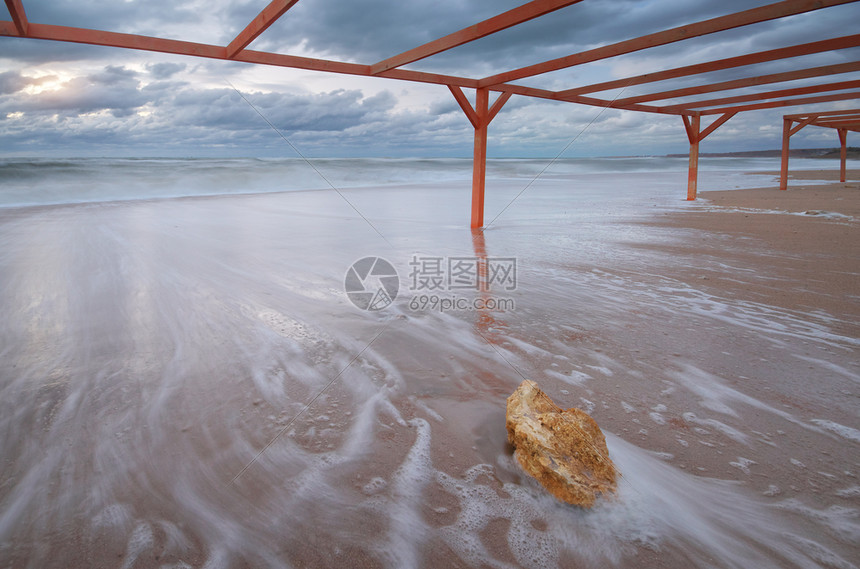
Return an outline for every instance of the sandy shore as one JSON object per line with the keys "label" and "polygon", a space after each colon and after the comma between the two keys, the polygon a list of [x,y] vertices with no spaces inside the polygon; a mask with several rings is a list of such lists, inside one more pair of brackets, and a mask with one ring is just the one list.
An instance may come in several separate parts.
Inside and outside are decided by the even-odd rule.
{"label": "sandy shore", "polygon": [[[786,211],[794,213],[804,213],[810,211],[826,211],[839,213],[848,216],[860,216],[860,171],[850,171],[845,183],[838,182],[838,172],[829,171],[800,171],[789,177],[792,180],[816,181],[820,180],[833,181],[828,184],[816,184],[790,183],[787,191],[780,191],[777,186],[765,188],[747,189],[742,192],[730,191],[719,191],[701,192],[700,197],[716,205],[725,207],[748,208]],[[762,174],[773,175],[778,183],[778,173],[767,172]]]}
{"label": "sandy shore", "polygon": [[[840,173],[838,169],[804,170],[798,170],[792,171],[789,166],[789,179],[798,180],[816,180],[839,181],[840,177]],[[846,183],[860,179],[860,170],[854,169],[846,169]],[[757,174],[772,175],[778,178],[780,172],[767,171],[765,172],[749,172],[749,174]]]}
{"label": "sandy shore", "polygon": [[[0,212],[0,455],[0,565],[16,567],[621,567],[851,567],[858,554],[858,495],[860,296],[855,184],[703,193],[696,203],[674,197],[684,175],[638,173],[571,177],[535,185],[491,229],[474,234],[467,229],[468,187],[346,189],[352,203],[370,216],[378,233],[334,192],[304,192],[40,207]],[[610,455],[623,474],[618,496],[587,512],[562,506],[520,471],[506,442],[504,401],[524,378],[535,379],[560,406],[586,409],[606,433]],[[516,301],[515,309],[478,313],[409,308],[413,256],[518,259],[516,288],[494,288],[492,294]],[[351,305],[343,290],[347,267],[367,255],[383,255],[401,274],[401,295],[385,312],[369,313]],[[521,193],[525,182],[509,181],[488,191],[488,211],[499,211]],[[470,299],[476,292],[443,290]]]}
{"label": "sandy shore", "polygon": [[[860,288],[860,256],[857,251],[860,234],[860,186],[857,182],[837,183],[822,185],[792,185],[784,192],[775,187],[738,190],[699,192],[701,206],[681,214],[665,214],[653,224],[662,226],[687,229],[695,232],[687,244],[667,246],[666,250],[687,254],[723,257],[728,262],[758,267],[772,274],[778,273],[796,285],[787,289],[782,280],[761,283],[744,282],[742,287],[737,287],[737,276],[729,273],[710,277],[710,286],[726,285],[733,295],[768,301],[784,307],[804,307],[839,312],[846,311],[860,321],[860,306],[856,301]],[[807,171],[795,173],[803,179],[818,179],[822,175],[832,177],[833,171]],[[700,274],[690,274],[686,277],[701,278]]]}

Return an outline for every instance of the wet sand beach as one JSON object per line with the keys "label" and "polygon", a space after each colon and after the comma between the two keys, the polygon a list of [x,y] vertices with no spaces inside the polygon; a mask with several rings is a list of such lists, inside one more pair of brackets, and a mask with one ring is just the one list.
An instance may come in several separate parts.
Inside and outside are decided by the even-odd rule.
{"label": "wet sand beach", "polygon": [[[840,172],[837,165],[836,169],[830,168],[813,170],[809,169],[793,170],[789,167],[788,176],[789,180],[805,180],[828,181],[838,182],[840,179]],[[860,177],[860,171],[848,168],[846,171],[846,183],[850,184],[853,180],[855,183]],[[779,173],[767,171],[765,172],[750,172],[750,174],[757,174],[770,175],[776,177],[778,182]]]}
{"label": "wet sand beach", "polygon": [[[681,200],[685,172],[588,175],[539,181],[483,233],[468,231],[468,186],[454,183],[342,190],[352,206],[331,190],[0,209],[0,458],[0,567],[856,567],[860,540],[860,269],[857,183],[703,193],[696,203]],[[579,407],[590,413],[606,433],[609,452],[622,474],[618,496],[586,511],[559,503],[519,469],[505,440],[505,399],[524,378],[533,379],[562,407]],[[488,292],[444,287],[438,295],[515,301],[507,310],[455,311],[410,307],[410,300],[433,291],[414,286],[420,259],[517,259],[516,287],[500,281]],[[396,301],[378,313],[356,309],[343,291],[349,265],[366,256],[384,256],[396,269],[401,281]],[[489,185],[488,221],[522,193],[523,181],[507,179]]]}
{"label": "wet sand beach", "polygon": [[[736,260],[752,267],[766,252],[769,271],[780,272],[795,280],[797,285],[793,290],[780,282],[757,287],[747,281],[732,294],[743,294],[742,289],[751,298],[764,298],[787,308],[794,307],[822,308],[835,312],[846,311],[860,320],[857,303],[851,302],[860,292],[860,251],[857,244],[857,221],[860,215],[860,172],[852,171],[848,182],[811,185],[791,181],[788,190],[780,191],[775,187],[703,192],[698,195],[705,205],[682,215],[666,214],[655,224],[695,231],[702,233],[685,244],[675,244],[664,249],[668,253],[675,251],[688,254],[698,251],[707,255],[721,254],[728,261]],[[797,180],[838,180],[838,171],[802,171],[794,173]],[[734,276],[728,273],[718,276],[723,284],[732,283]],[[740,245],[735,248],[723,247],[727,238]],[[779,173],[761,173],[778,177]]]}

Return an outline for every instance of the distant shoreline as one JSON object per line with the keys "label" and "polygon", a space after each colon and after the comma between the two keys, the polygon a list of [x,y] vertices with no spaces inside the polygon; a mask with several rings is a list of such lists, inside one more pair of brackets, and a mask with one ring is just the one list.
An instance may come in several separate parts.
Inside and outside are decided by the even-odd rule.
{"label": "distant shoreline", "polygon": [[[225,160],[276,161],[289,160],[304,162],[304,158],[293,156],[174,156],[152,155],[124,156],[84,156],[64,155],[60,156],[4,155],[0,154],[0,161],[45,161],[43,162],[83,160],[172,161],[214,161]],[[674,153],[670,154],[654,154],[556,157],[548,156],[488,156],[489,161],[556,161],[601,159],[605,160],[661,158],[688,158],[688,153]],[[410,161],[437,160],[472,161],[472,156],[412,156],[406,157],[384,156],[355,156],[347,157],[325,156],[313,156],[306,159],[312,161],[365,160],[374,161]],[[780,158],[781,150],[766,150],[712,153],[702,152],[699,157],[734,158]],[[840,155],[840,148],[814,148],[810,149],[792,149],[789,154],[793,158],[816,159],[838,159]],[[860,160],[860,147],[847,147],[847,159]]]}
{"label": "distant shoreline", "polygon": [[[792,158],[807,158],[840,159],[840,148],[818,148],[816,149],[791,149],[788,155]],[[750,151],[716,153],[700,153],[700,157],[747,157],[751,158],[774,157],[781,157],[781,150],[774,150]],[[847,147],[847,159],[860,159],[860,148],[856,147]],[[676,158],[688,157],[688,154],[669,154],[665,157]]]}

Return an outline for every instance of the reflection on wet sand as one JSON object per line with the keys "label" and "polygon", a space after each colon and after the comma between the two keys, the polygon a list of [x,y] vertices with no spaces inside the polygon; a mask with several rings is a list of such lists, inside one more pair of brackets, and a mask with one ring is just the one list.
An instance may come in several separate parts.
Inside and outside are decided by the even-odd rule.
{"label": "reflection on wet sand", "polygon": [[504,328],[504,323],[494,316],[493,303],[496,298],[491,292],[491,286],[489,281],[486,240],[483,229],[472,229],[472,243],[475,256],[478,262],[477,267],[477,285],[478,297],[481,301],[481,305],[484,309],[476,310],[476,326],[481,336],[488,342],[492,344],[497,343],[499,331]]}

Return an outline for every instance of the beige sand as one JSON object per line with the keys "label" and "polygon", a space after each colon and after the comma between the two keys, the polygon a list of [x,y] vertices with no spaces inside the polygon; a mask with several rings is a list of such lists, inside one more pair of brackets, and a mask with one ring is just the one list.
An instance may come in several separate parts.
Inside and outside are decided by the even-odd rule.
{"label": "beige sand", "polygon": [[[741,190],[700,192],[701,200],[688,211],[666,213],[646,223],[650,227],[686,231],[689,236],[686,241],[640,245],[645,249],[662,252],[679,262],[655,271],[687,286],[732,303],[753,303],[797,313],[826,314],[833,318],[831,331],[853,339],[860,335],[860,230],[860,184],[853,182],[805,186],[791,185],[787,191],[779,191],[776,187]],[[826,406],[825,399],[818,400],[816,390],[839,382],[836,374],[811,376],[808,383],[792,384],[788,377],[773,373],[776,364],[768,363],[759,372],[757,394],[761,401],[778,408],[799,409],[814,416]],[[762,343],[744,338],[739,360],[741,367],[747,367],[759,358],[766,362]],[[818,442],[823,446],[815,450],[824,454],[837,456],[844,451],[843,443],[835,441]],[[770,472],[768,482],[784,487],[786,473]],[[730,477],[730,470],[715,463],[707,465],[721,477]],[[846,395],[854,392],[849,382],[834,390]],[[848,413],[841,418],[847,424],[856,424],[856,414]],[[727,452],[743,453],[743,446]],[[778,429],[772,422],[763,430]],[[811,212],[831,212],[830,216]],[[754,459],[764,462],[760,454]]]}
{"label": "beige sand", "polygon": [[[838,181],[840,178],[840,173],[838,169],[816,170],[800,170],[792,171],[789,165],[789,179],[798,180],[819,180]],[[847,182],[860,180],[860,170],[854,169],[848,169],[846,172],[846,180]],[[779,172],[769,172],[751,172],[748,174],[759,174],[779,176]]]}
{"label": "beige sand", "polygon": [[[860,317],[860,308],[854,303],[844,303],[846,296],[860,293],[860,256],[858,246],[860,233],[860,184],[856,182],[804,186],[790,185],[787,191],[779,191],[776,187],[739,190],[700,192],[700,198],[715,207],[665,216],[653,224],[702,231],[701,236],[680,247],[674,246],[678,253],[722,256],[728,264],[757,265],[763,270],[804,284],[793,291],[763,283],[758,285],[748,282],[738,288],[734,275],[726,274],[723,279],[711,277],[710,286],[719,286],[721,282],[730,287],[732,296],[740,295],[761,299],[764,295],[771,302],[784,307],[806,306],[837,313],[847,310]],[[747,242],[743,247],[726,247],[725,239],[712,239],[710,235],[721,235],[736,243]],[[699,274],[689,274],[690,279],[700,278]],[[803,176],[812,176],[813,172],[801,172]]]}

